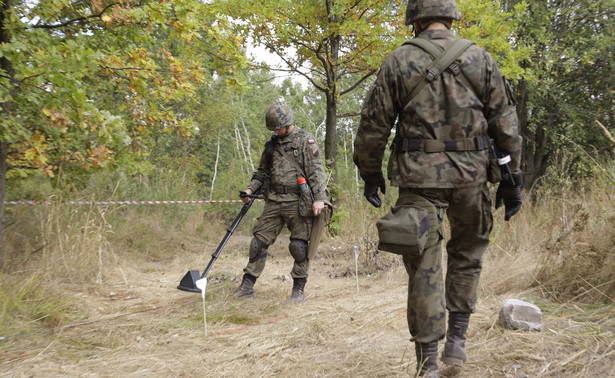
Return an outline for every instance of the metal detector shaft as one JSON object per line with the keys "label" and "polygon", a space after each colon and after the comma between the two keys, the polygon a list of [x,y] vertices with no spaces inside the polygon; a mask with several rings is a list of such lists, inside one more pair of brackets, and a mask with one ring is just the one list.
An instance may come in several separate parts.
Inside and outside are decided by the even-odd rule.
{"label": "metal detector shaft", "polygon": [[246,192],[241,192],[240,198],[249,198],[249,202],[245,203],[237,216],[231,225],[227,230],[227,232],[215,252],[213,253],[210,261],[202,274],[200,276],[197,270],[189,270],[181,280],[179,286],[178,284],[177,289],[185,291],[197,293],[201,292],[201,289],[197,287],[196,282],[206,277],[207,274],[217,259],[221,251],[232,234],[253,203],[255,199],[264,199],[264,197],[245,193]]}
{"label": "metal detector shaft", "polygon": [[255,196],[249,196],[249,202],[244,204],[239,213],[231,225],[227,230],[227,232],[216,250],[212,255],[212,257],[210,261],[201,276],[201,279],[205,277],[219,256],[221,251],[237,227],[240,222],[247,212],[256,198],[259,198]]}

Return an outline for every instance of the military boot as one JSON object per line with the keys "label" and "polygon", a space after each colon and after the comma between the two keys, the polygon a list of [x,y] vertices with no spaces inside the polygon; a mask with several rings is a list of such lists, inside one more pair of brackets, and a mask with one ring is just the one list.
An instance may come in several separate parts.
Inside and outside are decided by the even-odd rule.
{"label": "military boot", "polygon": [[441,359],[445,364],[450,365],[463,366],[466,359],[465,343],[466,341],[466,334],[469,322],[470,314],[457,312],[449,312],[448,326],[445,344]]}
{"label": "military boot", "polygon": [[305,298],[304,297],[304,287],[306,283],[306,278],[293,278],[293,284],[292,293],[289,299],[288,298],[288,302],[293,303],[300,303],[304,302]]}
{"label": "military boot", "polygon": [[438,341],[428,343],[423,343],[415,342],[415,349],[417,360],[417,376],[421,377],[432,378],[440,378],[437,362],[437,355]]}
{"label": "military boot", "polygon": [[255,296],[253,287],[256,280],[256,277],[246,273],[243,277],[242,281],[239,287],[235,290],[233,294],[236,299],[247,299],[252,298]]}

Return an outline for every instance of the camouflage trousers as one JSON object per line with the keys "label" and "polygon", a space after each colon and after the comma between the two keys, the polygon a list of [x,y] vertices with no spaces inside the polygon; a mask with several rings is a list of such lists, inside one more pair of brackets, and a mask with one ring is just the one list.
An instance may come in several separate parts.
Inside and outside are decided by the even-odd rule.
{"label": "camouflage trousers", "polygon": [[442,258],[441,241],[426,249],[422,256],[414,257],[404,256],[404,265],[409,276],[407,318],[412,341],[424,343],[440,340],[445,336],[446,326],[446,311],[468,313],[474,312],[477,299],[477,289],[482,267],[482,257],[489,244],[489,236],[492,226],[491,200],[488,186],[484,184],[475,187],[459,189],[438,189],[400,188],[398,204],[406,198],[412,198],[411,194],[417,194],[427,199],[439,209],[445,210],[450,226],[450,238],[446,244],[447,258],[446,277],[444,281],[441,262]]}
{"label": "camouflage trousers", "polygon": [[[299,206],[298,201],[280,202],[266,201],[264,209],[253,230],[253,235],[267,247],[273,244],[285,225],[290,232],[290,240],[301,240],[307,242],[309,240],[312,224],[312,219],[300,216],[299,211]],[[258,278],[264,270],[267,258],[265,250],[263,255],[256,258],[252,256],[243,272]],[[294,262],[291,272],[291,277],[296,278],[304,278],[308,277],[309,265],[309,258],[302,262]]]}

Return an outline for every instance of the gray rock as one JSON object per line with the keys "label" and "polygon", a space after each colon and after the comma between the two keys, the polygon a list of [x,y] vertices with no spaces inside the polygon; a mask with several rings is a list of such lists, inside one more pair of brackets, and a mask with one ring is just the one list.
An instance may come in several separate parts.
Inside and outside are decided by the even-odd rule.
{"label": "gray rock", "polygon": [[535,305],[521,300],[513,299],[506,299],[502,305],[499,314],[499,322],[502,326],[513,329],[523,329],[533,331],[541,331],[543,327],[542,322],[542,314],[540,309]]}

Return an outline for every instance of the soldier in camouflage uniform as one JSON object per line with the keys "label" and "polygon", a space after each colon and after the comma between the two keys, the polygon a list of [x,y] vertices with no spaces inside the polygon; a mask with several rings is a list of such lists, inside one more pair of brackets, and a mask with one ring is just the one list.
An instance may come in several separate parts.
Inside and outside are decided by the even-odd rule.
{"label": "soldier in camouflage uniform", "polygon": [[[312,208],[313,216],[318,216],[323,209],[326,198],[326,177],[320,151],[313,136],[308,132],[295,125],[293,111],[285,104],[277,102],[266,110],[266,127],[275,133],[265,145],[258,169],[254,173],[245,193],[252,194],[264,187],[269,188],[263,212],[253,230],[253,237],[249,249],[249,260],[244,272],[242,282],[233,294],[237,298],[254,298],[254,283],[264,270],[268,247],[274,243],[285,224],[290,231],[289,252],[295,260],[291,274],[293,281],[293,288],[289,302],[304,302],[304,290],[309,268],[308,247],[312,225],[312,217],[302,217],[299,212],[300,191],[297,180],[303,175],[288,158],[292,158],[303,170],[314,197]],[[283,155],[278,149],[284,150],[288,156]],[[249,198],[243,198],[245,203]]]}
{"label": "soldier in camouflage uniform", "polygon": [[[438,377],[437,354],[438,341],[446,337],[442,361],[448,365],[462,366],[466,359],[465,343],[470,314],[474,312],[483,254],[488,246],[492,222],[490,193],[487,186],[488,138],[492,138],[496,146],[511,156],[509,165],[512,175],[500,183],[496,195],[496,209],[504,202],[506,221],[521,208],[520,138],[514,101],[506,81],[492,57],[484,50],[473,44],[456,59],[456,70],[448,69],[425,86],[408,102],[404,101],[415,85],[420,82],[434,58],[423,49],[413,44],[404,44],[388,56],[381,66],[374,84],[365,100],[354,146],[354,160],[365,183],[364,196],[375,207],[382,205],[378,190],[385,194],[386,185],[381,170],[384,152],[393,127],[397,124],[388,165],[388,176],[393,186],[399,187],[399,197],[396,205],[416,205],[436,214],[439,225],[429,228],[429,233],[438,233],[418,256],[404,255],[403,261],[409,276],[407,317],[410,332],[415,345],[417,357],[417,373],[422,376]],[[452,22],[461,18],[454,0],[409,0],[406,15],[406,25],[413,24],[416,38],[422,38],[446,48],[456,40],[450,30]],[[446,279],[442,277],[441,244],[444,234],[440,223],[445,211],[449,221],[451,235],[446,247],[448,257]],[[445,326],[448,309],[448,332]]]}

